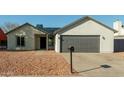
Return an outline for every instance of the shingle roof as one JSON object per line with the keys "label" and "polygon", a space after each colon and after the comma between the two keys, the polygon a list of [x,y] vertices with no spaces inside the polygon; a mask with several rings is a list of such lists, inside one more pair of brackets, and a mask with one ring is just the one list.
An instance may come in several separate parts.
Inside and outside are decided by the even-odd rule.
{"label": "shingle roof", "polygon": [[37,24],[36,26],[39,30],[42,29],[49,33],[49,34],[53,34],[54,32],[55,31],[61,28],[59,27],[43,27],[43,24]]}
{"label": "shingle roof", "polygon": [[51,34],[55,33],[53,32],[59,29],[61,28],[50,27],[46,27],[42,29],[44,29],[44,30]]}

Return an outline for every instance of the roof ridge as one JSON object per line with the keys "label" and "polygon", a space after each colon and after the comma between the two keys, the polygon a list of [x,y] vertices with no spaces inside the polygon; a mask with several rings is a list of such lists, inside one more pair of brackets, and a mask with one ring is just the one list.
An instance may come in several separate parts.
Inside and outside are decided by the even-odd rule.
{"label": "roof ridge", "polygon": [[6,34],[11,33],[11,32],[24,26],[25,25],[29,25],[36,29],[45,33],[47,33],[47,32],[43,30],[45,29],[39,29],[33,25],[27,22],[23,24],[7,32]]}
{"label": "roof ridge", "polygon": [[[61,30],[67,29],[72,26],[76,24],[83,21],[92,20],[99,24],[104,26],[105,27],[114,31],[114,32],[118,32],[116,30],[104,24],[103,23],[96,20],[89,16],[85,16],[83,17],[82,17],[75,21],[69,24],[64,26],[64,27],[60,29],[55,31],[54,34],[56,34],[60,32],[64,32]],[[73,28],[74,27],[72,27],[72,28]]]}

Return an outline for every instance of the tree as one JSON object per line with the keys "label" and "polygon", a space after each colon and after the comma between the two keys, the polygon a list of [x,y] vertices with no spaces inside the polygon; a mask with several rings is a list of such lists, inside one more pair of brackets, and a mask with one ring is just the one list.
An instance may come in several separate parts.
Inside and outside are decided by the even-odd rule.
{"label": "tree", "polygon": [[5,32],[7,32],[19,26],[19,24],[15,23],[8,22],[4,23],[1,27]]}

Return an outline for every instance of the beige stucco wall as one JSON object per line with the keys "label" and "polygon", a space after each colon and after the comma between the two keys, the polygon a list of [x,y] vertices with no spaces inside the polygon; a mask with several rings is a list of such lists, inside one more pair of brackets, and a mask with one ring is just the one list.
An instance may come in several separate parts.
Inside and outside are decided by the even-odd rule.
{"label": "beige stucco wall", "polygon": [[[8,50],[32,50],[36,49],[35,42],[35,34],[44,34],[44,33],[36,29],[29,25],[26,25],[18,29],[7,34],[8,45],[6,46],[8,46]],[[21,47],[21,48],[16,46],[16,36],[21,35],[19,34],[23,34],[25,37],[25,47]]]}
{"label": "beige stucco wall", "polygon": [[35,47],[36,49],[40,49],[40,36],[36,36],[35,39]]}
{"label": "beige stucco wall", "polygon": [[60,52],[60,38],[59,40],[60,35],[100,35],[100,53],[109,53],[113,52],[114,44],[114,40],[113,42],[114,38],[114,32],[107,28],[91,20],[88,21],[76,27],[65,32],[61,34],[56,34],[56,40],[55,38],[56,42],[55,45],[55,50],[56,52]]}

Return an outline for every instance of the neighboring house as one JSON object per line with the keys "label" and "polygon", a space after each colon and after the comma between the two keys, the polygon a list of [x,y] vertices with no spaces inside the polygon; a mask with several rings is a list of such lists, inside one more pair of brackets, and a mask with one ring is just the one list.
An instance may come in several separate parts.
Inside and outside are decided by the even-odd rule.
{"label": "neighboring house", "polygon": [[113,27],[116,31],[117,29],[117,33],[114,34],[114,51],[117,52],[124,52],[124,26],[120,20],[115,20],[117,21],[113,22]]}
{"label": "neighboring house", "polygon": [[119,20],[115,20],[117,21],[113,22],[113,30],[114,28],[117,32],[113,35],[116,36],[124,36],[124,27],[123,23]]}
{"label": "neighboring house", "polygon": [[3,30],[0,28],[0,49],[5,49],[7,46],[7,37]]}
{"label": "neighboring house", "polygon": [[26,23],[12,30],[7,33],[8,50],[32,50],[43,49],[47,50],[48,48],[48,33],[42,29],[40,30],[38,29],[34,26],[28,23]]}
{"label": "neighboring house", "polygon": [[69,46],[74,46],[75,50],[75,52],[84,52],[93,53],[91,52],[98,53],[112,53],[114,48],[114,33],[117,32],[117,31],[107,26],[102,23],[95,20],[90,17],[86,16],[86,17],[80,19],[60,29],[54,32],[56,33],[53,34],[57,35],[55,37],[55,51],[58,52],[66,52],[70,51],[68,49]]}

